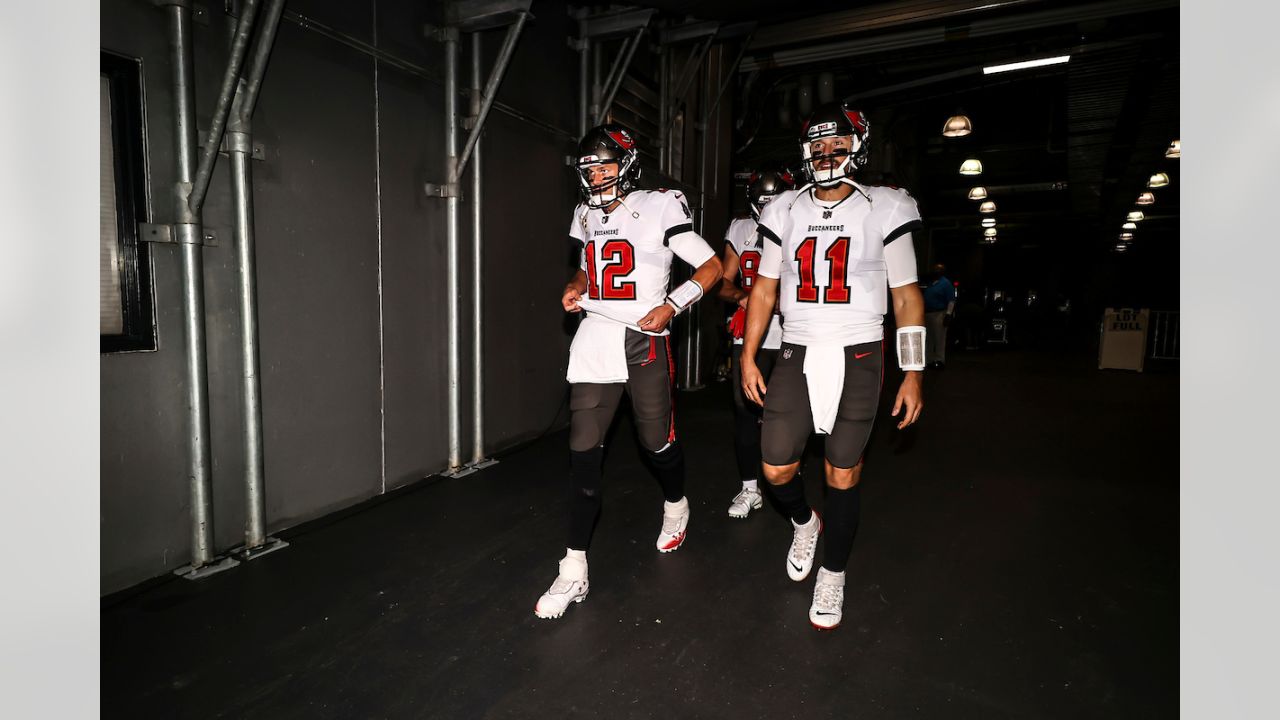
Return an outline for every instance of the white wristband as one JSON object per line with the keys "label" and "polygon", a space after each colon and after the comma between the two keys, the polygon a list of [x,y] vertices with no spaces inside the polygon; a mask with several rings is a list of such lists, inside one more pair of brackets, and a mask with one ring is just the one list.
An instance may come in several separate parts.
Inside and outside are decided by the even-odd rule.
{"label": "white wristband", "polygon": [[897,329],[897,351],[899,367],[905,371],[920,371],[925,369],[925,361],[924,357],[926,328],[922,326],[905,326]]}
{"label": "white wristband", "polygon": [[666,301],[675,309],[677,314],[685,310],[700,299],[703,295],[703,289],[700,284],[691,279],[676,288],[667,296]]}

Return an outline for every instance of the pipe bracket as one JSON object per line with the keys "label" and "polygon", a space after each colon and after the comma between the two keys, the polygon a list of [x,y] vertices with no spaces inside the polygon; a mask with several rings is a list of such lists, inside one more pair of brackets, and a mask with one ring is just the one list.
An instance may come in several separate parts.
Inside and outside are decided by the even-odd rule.
{"label": "pipe bracket", "polygon": [[188,223],[165,224],[155,223],[138,223],[139,241],[153,243],[176,244],[195,244],[213,248],[218,245],[216,231],[206,228],[201,230],[199,225]]}
{"label": "pipe bracket", "polygon": [[459,183],[424,183],[424,191],[430,197],[448,198],[455,197],[460,198]]}

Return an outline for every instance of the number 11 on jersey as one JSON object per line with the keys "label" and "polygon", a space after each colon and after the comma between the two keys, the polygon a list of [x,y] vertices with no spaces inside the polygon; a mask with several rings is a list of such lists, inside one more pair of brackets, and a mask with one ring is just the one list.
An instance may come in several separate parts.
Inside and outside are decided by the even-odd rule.
{"label": "number 11 on jersey", "polygon": [[813,236],[804,239],[796,250],[795,259],[798,265],[797,302],[819,303],[819,288],[822,290],[822,304],[842,304],[850,302],[850,297],[847,276],[850,237],[844,236],[835,239],[825,253],[828,271],[826,282],[819,287],[815,275],[815,257],[817,238]]}

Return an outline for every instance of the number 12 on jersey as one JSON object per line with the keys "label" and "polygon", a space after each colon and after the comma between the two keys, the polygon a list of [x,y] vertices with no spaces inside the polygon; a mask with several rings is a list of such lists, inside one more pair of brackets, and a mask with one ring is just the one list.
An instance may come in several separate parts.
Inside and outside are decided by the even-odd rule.
{"label": "number 12 on jersey", "polygon": [[588,298],[598,300],[634,300],[636,296],[635,282],[623,280],[634,270],[634,248],[626,239],[611,239],[600,247],[601,272],[597,278],[594,240],[587,242],[584,248],[588,286]]}
{"label": "number 12 on jersey", "polygon": [[815,258],[817,238],[812,236],[804,239],[796,249],[795,257],[798,267],[799,280],[796,291],[797,302],[819,303],[819,290],[822,289],[822,304],[843,304],[851,302],[847,278],[850,237],[844,236],[836,238],[828,247],[824,254],[827,261],[827,277],[825,283],[819,285],[815,273]]}

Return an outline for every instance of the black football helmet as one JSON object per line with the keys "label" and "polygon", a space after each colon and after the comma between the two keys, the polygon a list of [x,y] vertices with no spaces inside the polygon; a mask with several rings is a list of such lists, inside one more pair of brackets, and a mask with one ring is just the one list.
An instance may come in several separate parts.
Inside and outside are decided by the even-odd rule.
{"label": "black football helmet", "polygon": [[[803,172],[807,181],[821,186],[828,187],[844,182],[852,182],[853,173],[867,164],[869,149],[869,122],[862,112],[851,109],[844,102],[831,102],[818,107],[804,124],[799,139],[804,160]],[[851,138],[851,147],[847,151],[842,149],[825,155],[813,155],[809,145],[818,138],[847,136]],[[813,167],[817,162],[829,159],[840,159],[839,165],[834,168],[818,170]]]}
{"label": "black football helmet", "polygon": [[794,179],[790,172],[784,169],[782,170],[766,170],[752,173],[748,182],[747,193],[752,216],[754,220],[758,221],[765,205],[769,202],[778,194],[794,187]]}
{"label": "black football helmet", "polygon": [[[603,208],[637,188],[640,172],[636,143],[631,133],[620,125],[610,123],[593,128],[586,133],[579,143],[575,166],[585,203],[591,208]],[[611,162],[617,166],[617,177],[600,185],[592,186],[590,178],[589,167]]]}

